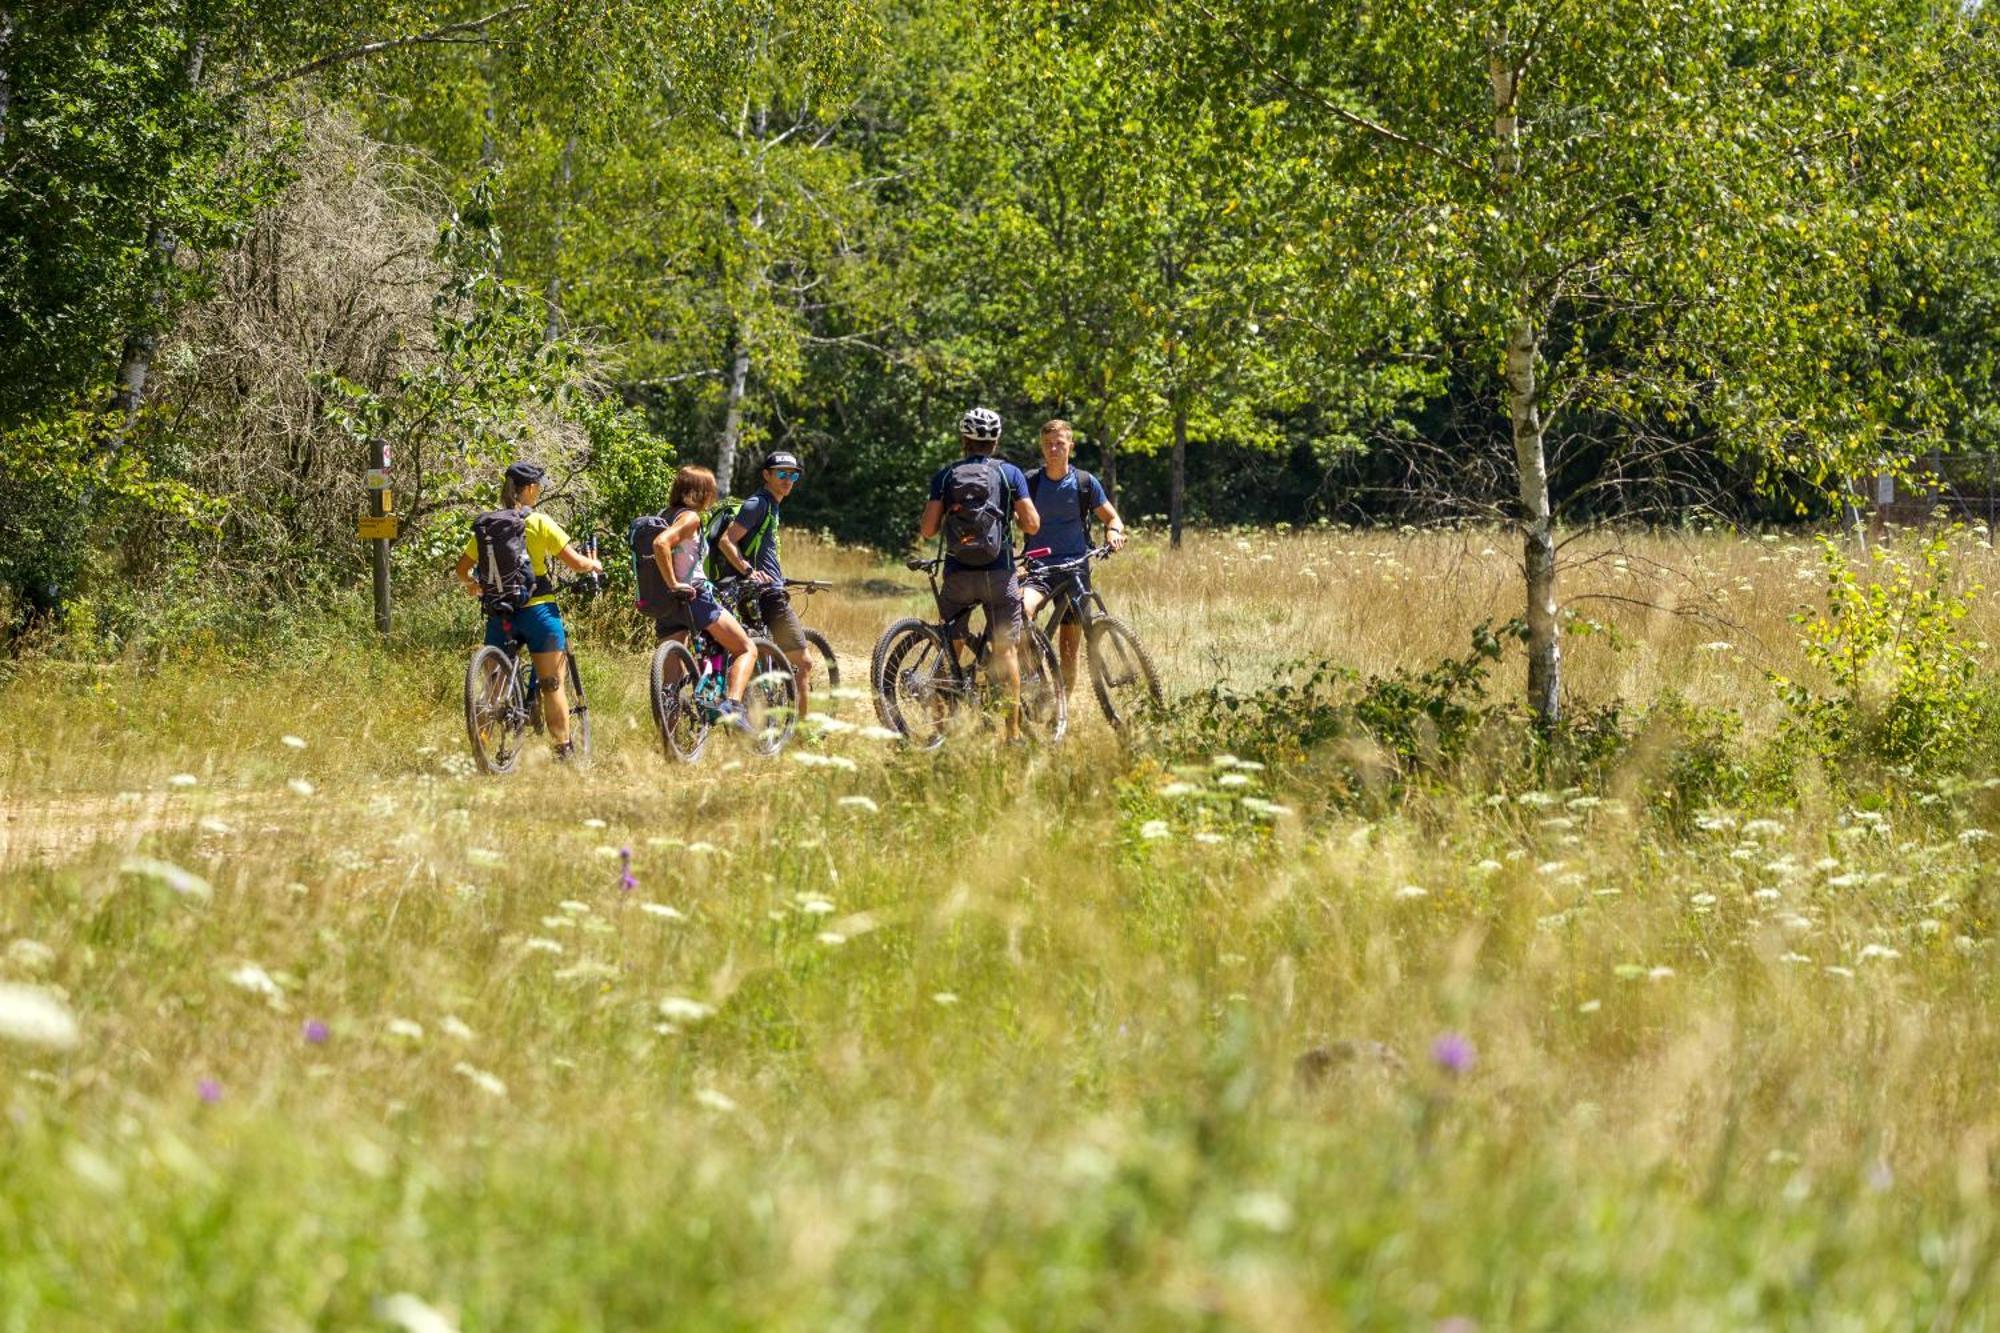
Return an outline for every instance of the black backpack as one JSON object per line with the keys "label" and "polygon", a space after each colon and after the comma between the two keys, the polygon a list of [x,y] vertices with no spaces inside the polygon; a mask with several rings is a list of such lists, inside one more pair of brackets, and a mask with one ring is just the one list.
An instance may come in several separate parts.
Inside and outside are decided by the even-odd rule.
{"label": "black backpack", "polygon": [[1009,548],[1009,522],[1013,496],[998,462],[989,458],[974,458],[955,463],[946,476],[943,491],[944,512],[942,534],[945,553],[962,566],[981,567],[995,563]]}
{"label": "black backpack", "polygon": [[482,590],[481,605],[488,615],[510,615],[522,610],[533,597],[549,591],[548,581],[534,574],[524,535],[529,509],[499,509],[478,516],[471,525],[476,547],[476,576]]}
{"label": "black backpack", "polygon": [[634,519],[628,531],[628,543],[634,566],[636,610],[656,618],[666,613],[675,603],[654,554],[654,544],[671,526],[671,517],[664,514],[647,514]]}
{"label": "black backpack", "polygon": [[[1089,497],[1094,479],[1091,474],[1081,469],[1071,468],[1072,472],[1076,478],[1079,518],[1083,525],[1087,540],[1090,532],[1091,508]],[[1039,506],[1039,488],[1046,479],[1044,469],[1038,468],[1027,475],[1030,499]]]}

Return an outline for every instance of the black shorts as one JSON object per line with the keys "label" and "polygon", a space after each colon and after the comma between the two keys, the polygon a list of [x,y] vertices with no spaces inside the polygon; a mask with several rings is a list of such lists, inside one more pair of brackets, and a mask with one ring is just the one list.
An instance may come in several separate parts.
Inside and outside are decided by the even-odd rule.
{"label": "black shorts", "polygon": [[783,589],[758,593],[758,605],[766,626],[765,635],[782,651],[789,655],[803,654],[808,649],[803,626],[791,604],[788,594]]}
{"label": "black shorts", "polygon": [[1046,572],[1031,565],[1022,581],[1023,589],[1034,588],[1042,593],[1044,607],[1054,599],[1057,591],[1064,588],[1069,589],[1072,600],[1061,616],[1051,623],[1055,626],[1078,623],[1080,619],[1075,608],[1075,600],[1091,590],[1091,563],[1085,563],[1062,571]]}
{"label": "black shorts", "polygon": [[944,574],[941,583],[940,610],[945,618],[955,622],[974,607],[984,608],[994,644],[1011,643],[1020,636],[1023,620],[1020,588],[1014,569],[1008,568],[952,570]]}
{"label": "black shorts", "polygon": [[670,603],[666,611],[655,618],[656,642],[665,640],[669,634],[681,632],[692,633],[705,631],[723,614],[715,598],[712,586],[697,583],[695,596]]}

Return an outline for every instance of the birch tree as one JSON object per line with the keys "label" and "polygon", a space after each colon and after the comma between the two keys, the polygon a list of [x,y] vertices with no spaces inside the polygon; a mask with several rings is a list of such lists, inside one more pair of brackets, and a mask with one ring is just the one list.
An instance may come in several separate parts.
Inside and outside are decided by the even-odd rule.
{"label": "birch tree", "polygon": [[1832,487],[1861,459],[1930,429],[1922,403],[1932,375],[1887,291],[1951,223],[1964,195],[1981,190],[1964,118],[1991,92],[1992,46],[1966,11],[1921,2],[1825,4],[1794,0],[1507,0],[1487,7],[1421,0],[1325,7],[1288,0],[1166,0],[1114,18],[1154,33],[1153,59],[1178,68],[1189,99],[1278,107],[1325,175],[1321,224],[1301,233],[1321,276],[1298,314],[1326,330],[1329,355],[1357,354],[1391,327],[1434,343],[1447,326],[1466,339],[1500,383],[1522,549],[1530,709],[1547,724],[1561,716],[1560,503],[1591,479],[1559,476],[1550,454],[1551,425],[1568,413],[1700,415],[1722,450],[1752,460],[1766,485],[1782,475]]}

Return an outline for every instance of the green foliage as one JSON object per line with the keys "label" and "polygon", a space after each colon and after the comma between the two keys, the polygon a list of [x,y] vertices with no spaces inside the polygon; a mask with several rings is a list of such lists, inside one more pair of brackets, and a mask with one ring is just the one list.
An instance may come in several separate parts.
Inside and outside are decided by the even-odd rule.
{"label": "green foliage", "polygon": [[1824,673],[1824,685],[1772,676],[1800,734],[1838,781],[1859,766],[1887,765],[1924,777],[1947,771],[1966,756],[1991,712],[1992,694],[1980,677],[1978,651],[1969,638],[1967,620],[1981,587],[1960,585],[1952,562],[1949,534],[1938,532],[1904,555],[1879,544],[1871,551],[1866,579],[1836,542],[1822,539],[1826,585],[1824,611],[1803,610],[1794,617],[1807,660]]}

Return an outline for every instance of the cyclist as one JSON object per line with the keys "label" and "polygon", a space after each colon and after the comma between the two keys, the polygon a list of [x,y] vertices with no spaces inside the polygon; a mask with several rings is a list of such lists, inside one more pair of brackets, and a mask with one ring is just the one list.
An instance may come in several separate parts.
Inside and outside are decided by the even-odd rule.
{"label": "cyclist", "polygon": [[[535,594],[518,611],[487,615],[485,644],[506,650],[517,639],[528,647],[539,684],[547,728],[558,760],[569,758],[573,751],[566,694],[566,632],[553,589],[554,562],[558,560],[576,572],[599,573],[603,567],[600,561],[577,550],[561,527],[542,513],[525,512],[525,551]],[[540,497],[545,470],[531,461],[511,463],[504,472],[500,512],[532,511]],[[469,538],[455,572],[457,580],[475,597],[495,592],[471,574],[481,555],[477,535]]]}
{"label": "cyclist", "polygon": [[[1027,491],[1042,518],[1037,549],[1047,551],[1028,562],[1028,571],[1022,582],[1023,612],[1030,621],[1055,592],[1053,576],[1043,573],[1044,566],[1082,558],[1092,547],[1088,522],[1093,515],[1106,524],[1108,545],[1116,552],[1125,542],[1124,524],[1096,476],[1070,465],[1074,442],[1072,424],[1057,418],[1044,424],[1039,435],[1043,466],[1026,475]],[[1072,605],[1056,628],[1064,692],[1074,689],[1081,637],[1081,626]],[[1085,591],[1091,587],[1090,566],[1086,561],[1061,577],[1076,577]]]}
{"label": "cyclist", "polygon": [[1022,599],[1014,565],[1010,525],[1017,522],[1026,535],[1038,532],[1041,521],[1020,468],[995,456],[1003,429],[999,413],[976,406],[962,416],[959,429],[963,458],[939,470],[932,479],[929,499],[920,517],[919,538],[926,541],[944,531],[946,552],[941,581],[940,613],[951,623],[955,646],[963,633],[967,613],[976,606],[984,609],[991,642],[991,671],[1007,696],[1004,739],[1010,743],[1020,740],[1020,685],[1015,643],[1022,629]]}
{"label": "cyclist", "polygon": [[768,636],[790,661],[797,681],[797,706],[801,717],[809,711],[809,679],[813,665],[802,625],[785,590],[779,550],[780,506],[803,476],[798,459],[786,450],[769,451],[762,462],[762,487],[744,503],[715,543],[726,564],[758,585],[757,594]]}
{"label": "cyclist", "polygon": [[666,527],[653,539],[652,556],[670,594],[680,599],[655,620],[657,642],[674,635],[686,644],[696,633],[707,632],[730,656],[726,697],[720,720],[744,732],[751,728],[742,703],[756,665],[750,638],[735,617],[716,603],[714,586],[702,571],[707,545],[704,529],[705,516],[718,500],[717,482],[710,469],[689,465],[678,470],[670,493]]}

